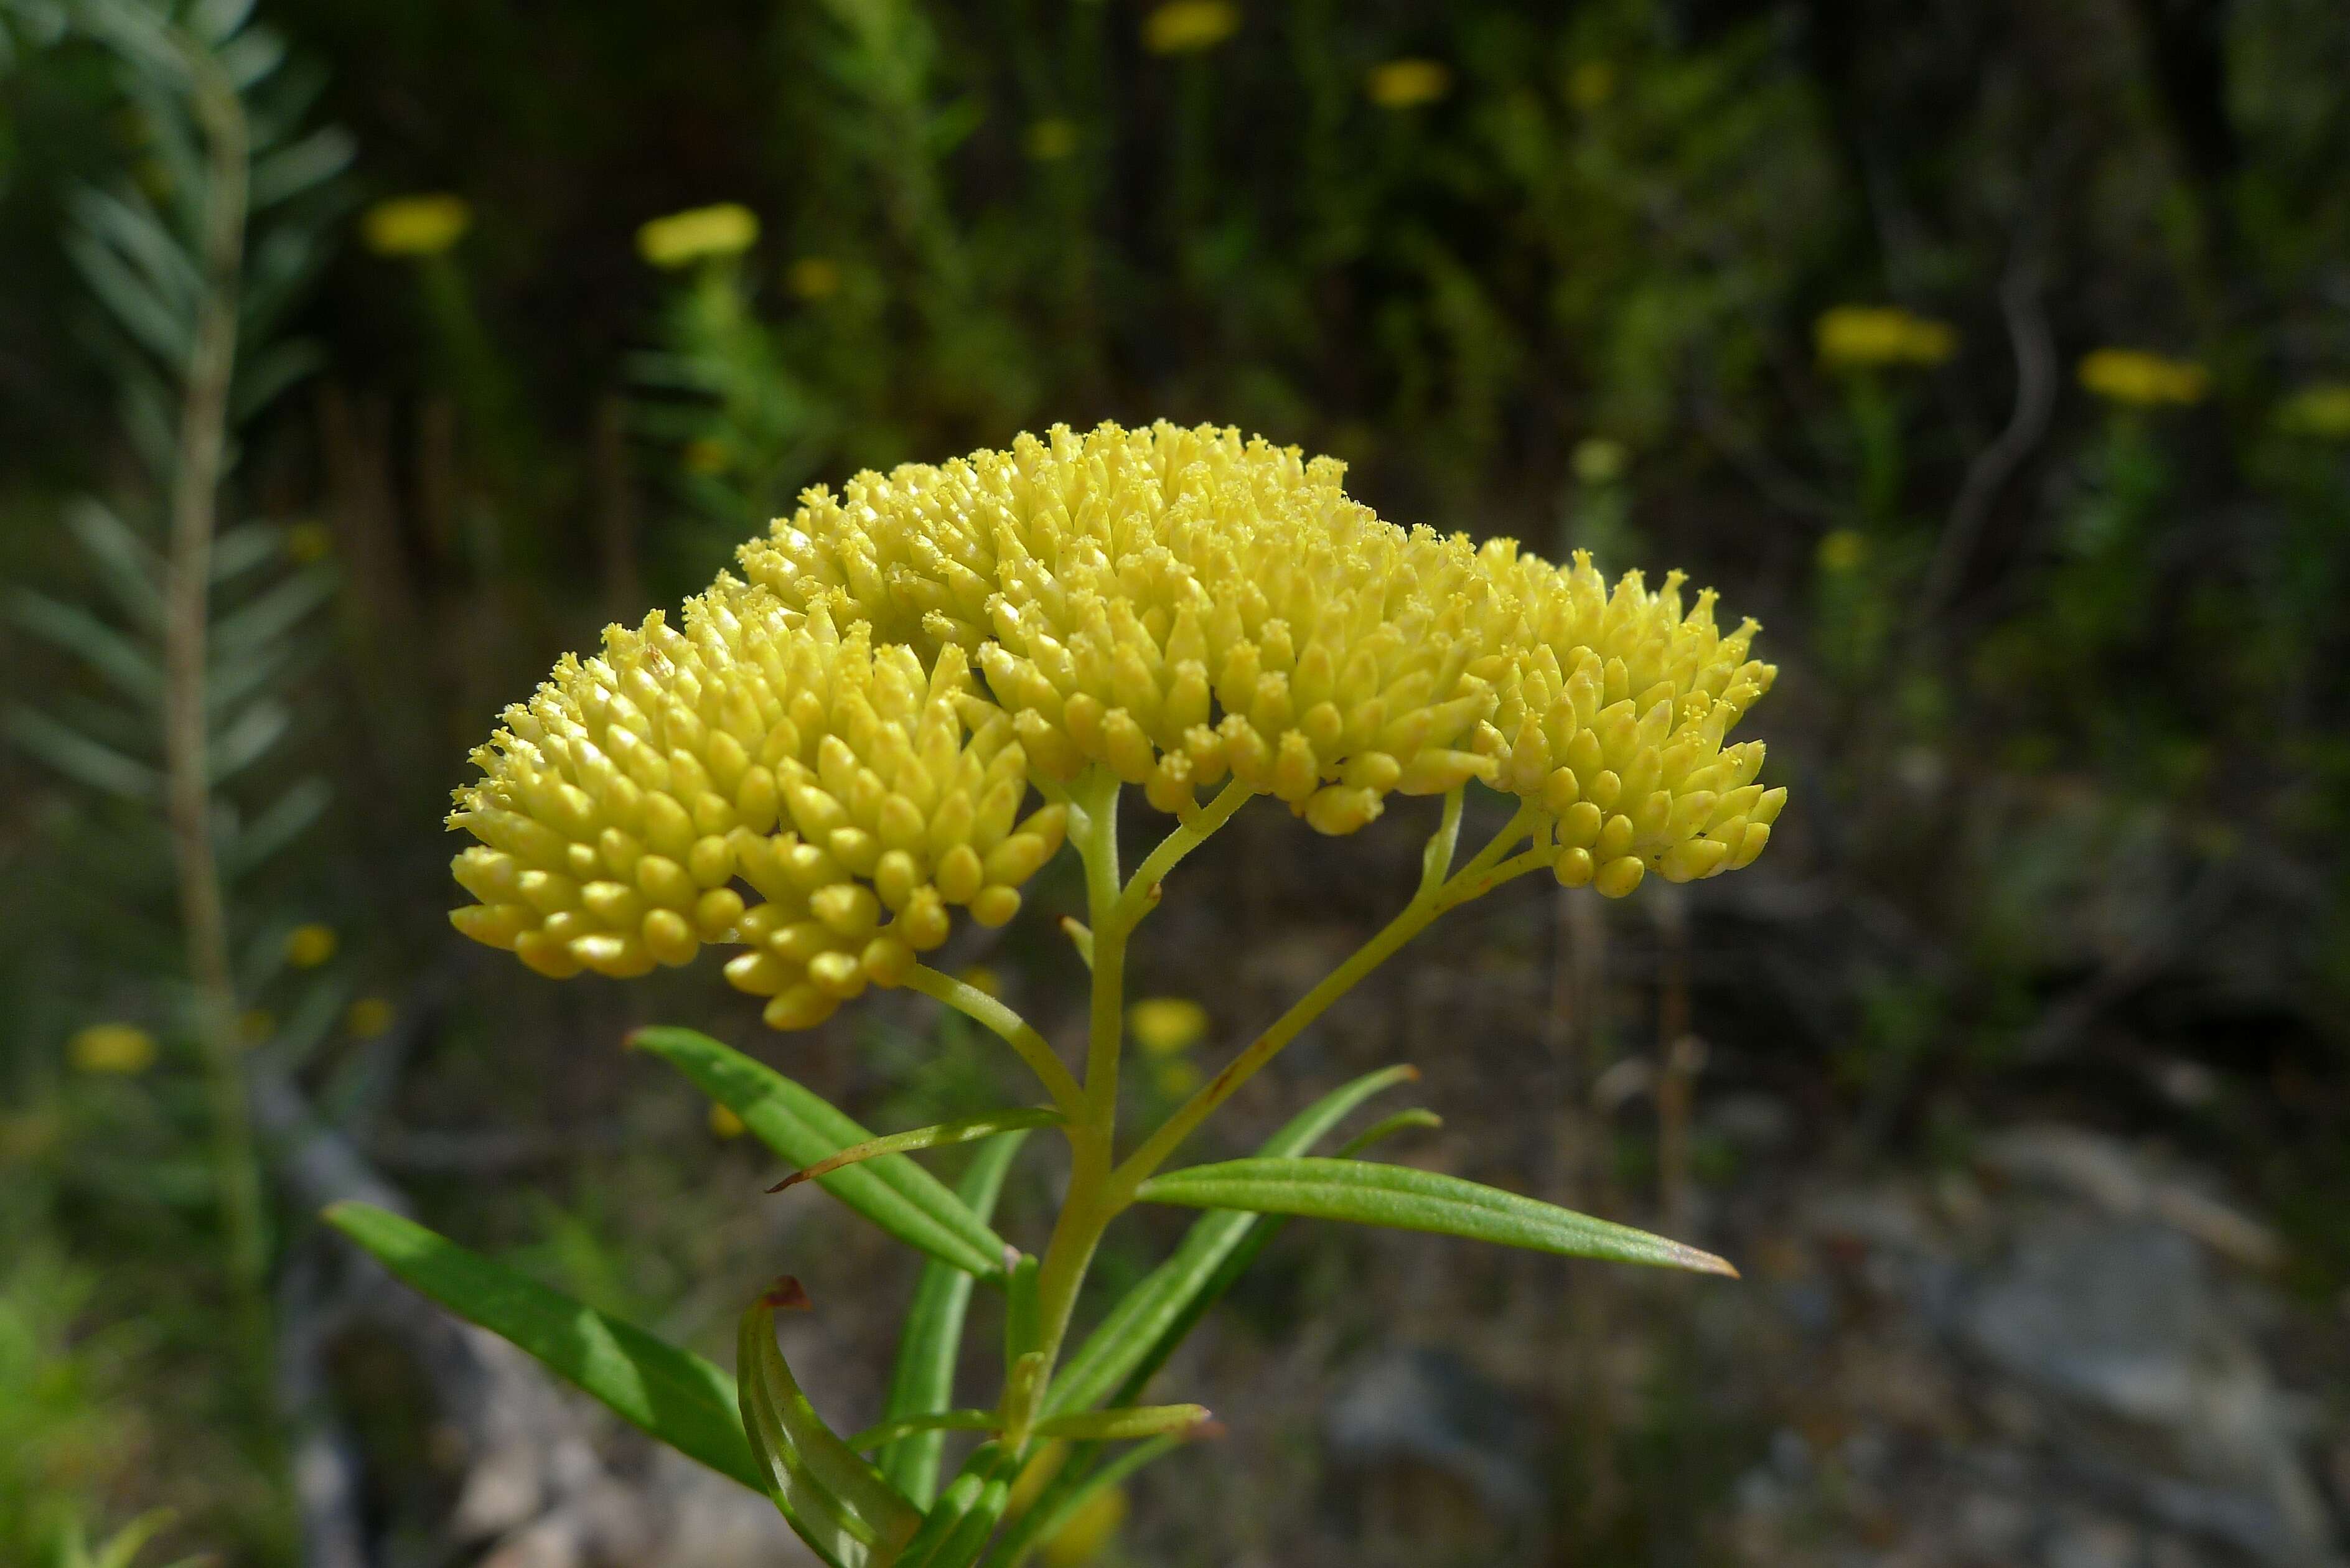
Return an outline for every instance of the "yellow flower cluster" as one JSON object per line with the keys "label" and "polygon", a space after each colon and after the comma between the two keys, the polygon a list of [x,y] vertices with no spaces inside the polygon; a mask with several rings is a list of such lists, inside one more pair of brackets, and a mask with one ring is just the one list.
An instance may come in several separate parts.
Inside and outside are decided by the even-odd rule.
{"label": "yellow flower cluster", "polygon": [[761,228],[756,215],[742,204],[729,202],[684,211],[644,223],[638,231],[639,253],[651,266],[675,270],[702,260],[737,255],[755,244]]}
{"label": "yellow flower cluster", "polygon": [[1834,368],[1862,369],[1900,364],[1932,366],[1947,361],[1957,349],[1957,335],[1947,323],[1918,316],[1901,307],[1846,305],[1831,308],[1819,317],[1814,327],[1815,348],[1821,362]]}
{"label": "yellow flower cluster", "polygon": [[1471,777],[1492,778],[1503,738],[1491,729],[1497,640],[1512,612],[1469,542],[1388,524],[1342,492],[1342,465],[1214,428],[1161,425],[1020,437],[1010,451],[856,476],[837,496],[821,488],[740,556],[746,575],[795,607],[871,622],[882,639],[971,650],[1041,774],[1063,781],[1100,762],[1164,810],[1181,812],[1228,776],[1284,800],[1326,834],[1349,833],[1379,815],[1387,793],[1440,794]]}
{"label": "yellow flower cluster", "polygon": [[[608,628],[601,658],[564,659],[528,705],[507,710],[504,728],[473,756],[485,777],[459,793],[452,822],[483,842],[456,857],[455,876],[481,902],[452,913],[457,929],[559,979],[585,969],[621,977],[690,961],[704,941],[743,944],[725,972],[737,988],[770,998],[764,1017],[777,1028],[809,1027],[870,983],[896,984],[949,934],[949,906],[964,905],[982,924],[1001,924],[1019,909],[1019,888],[1060,846],[1066,813],[1051,805],[1014,823],[1027,786],[1026,758],[1000,711],[966,730],[970,681],[961,649],[946,649],[928,667],[906,646],[874,647],[865,624],[839,631],[823,609],[803,617],[767,593],[723,576],[707,594],[687,603],[682,631],[654,612],[638,631]],[[745,906],[737,877],[762,901]]]}
{"label": "yellow flower cluster", "polygon": [[1513,541],[1498,541],[1484,554],[1524,613],[1511,676],[1503,682],[1495,724],[1511,741],[1496,784],[1542,806],[1559,847],[1555,872],[1565,887],[1593,886],[1610,898],[1628,894],[1651,868],[1679,883],[1744,867],[1762,851],[1786,794],[1754,784],[1765,753],[1760,741],[1724,745],[1728,732],[1773,683],[1776,668],[1748,656],[1758,625],[1749,618],[1726,637],[1716,627],[1711,589],[1684,612],[1679,571],[1652,593],[1636,570],[1609,588],[1582,551],[1565,567],[1517,552]]}
{"label": "yellow flower cluster", "polygon": [[2134,407],[2187,406],[2200,402],[2208,391],[2208,374],[2200,365],[2136,349],[2103,347],[2083,357],[2076,369],[2079,381],[2085,389],[2110,401]]}
{"label": "yellow flower cluster", "polygon": [[1403,110],[1440,101],[1449,94],[1451,87],[1451,72],[1442,62],[1420,58],[1399,58],[1376,66],[1367,77],[1367,92],[1373,103],[1385,109]]}
{"label": "yellow flower cluster", "polygon": [[464,200],[452,194],[431,193],[385,199],[371,205],[362,216],[362,238],[369,251],[382,256],[429,256],[447,251],[472,226],[472,208]]}
{"label": "yellow flower cluster", "polygon": [[1143,42],[1153,54],[1170,55],[1198,52],[1219,45],[1236,32],[1241,23],[1237,8],[1226,0],[1168,0],[1150,12],[1143,23]]}

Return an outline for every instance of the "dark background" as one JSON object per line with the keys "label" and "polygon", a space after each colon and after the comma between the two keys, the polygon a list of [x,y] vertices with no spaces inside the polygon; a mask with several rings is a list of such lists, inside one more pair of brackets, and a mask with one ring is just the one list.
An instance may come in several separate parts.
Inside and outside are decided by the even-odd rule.
{"label": "dark background", "polygon": [[[1114,1563],[2336,1563],[2350,1510],[2350,1166],[2344,577],[2350,542],[2350,14],[2334,0],[1247,5],[1212,47],[1161,56],[1127,0],[557,5],[447,0],[262,0],[356,156],[321,192],[317,272],[282,330],[320,345],[319,368],[245,425],[227,520],[264,522],[293,577],[323,585],[268,675],[286,732],[227,793],[250,809],[306,774],[332,788],[325,815],[235,888],[231,914],[253,1053],[307,1108],[266,1134],[275,1391],[237,1376],[167,847],[151,811],[65,778],[36,742],[0,751],[0,1562],[54,1562],[69,1520],[99,1538],[154,1505],[180,1511],[159,1554],[296,1561],[288,1455],[332,1453],[363,1563],[491,1561],[572,1496],[551,1459],[521,1511],[463,1516],[483,1444],[398,1337],[342,1300],[297,1158],[325,1130],[442,1230],[675,1337],[717,1344],[747,1290],[787,1264],[816,1296],[811,1389],[852,1425],[875,1406],[911,1269],[833,1211],[759,1194],[769,1163],[712,1131],[687,1087],[617,1048],[632,1023],[687,1022],[747,1045],[885,1128],[1023,1092],[1004,1063],[910,998],[860,1004],[811,1036],[771,1036],[711,972],[553,986],[451,933],[442,804],[496,711],[605,623],[689,593],[804,484],[1100,418],[1222,421],[1348,461],[1350,489],[1388,517],[1690,574],[1762,622],[1779,687],[1748,722],[1794,798],[1754,869],[1607,906],[1519,885],[1422,939],[1242,1098],[1230,1148],[1352,1071],[1410,1058],[1445,1126],[1397,1155],[1686,1235],[1740,1262],[1744,1283],[1637,1276],[1424,1239],[1294,1229],[1169,1374],[1231,1429],[1138,1480]],[[70,606],[103,597],[64,519],[85,493],[153,530],[98,304],[68,255],[72,192],[140,178],[147,142],[102,50],[0,3],[17,32],[0,90],[0,578]],[[1323,841],[1263,806],[1190,864],[1138,957],[1139,991],[1203,1000],[1210,1037],[1140,1075],[1146,1100],[1227,1054],[1407,896],[1426,812],[1403,806],[1356,840]],[[696,1544],[661,1470],[611,1431],[553,1408],[586,1439],[613,1511],[544,1562],[704,1565],[783,1560],[781,1547]],[[1074,970],[1052,919],[1082,900],[1064,865],[1001,940],[955,949],[1066,1040]],[[1893,304],[1956,329],[1939,362],[1855,368],[1815,348],[1823,311]],[[749,206],[763,234],[738,264],[663,273],[636,254],[640,223],[712,201]],[[380,197],[445,190],[471,203],[471,229],[437,258],[371,254],[357,214]],[[2089,390],[2074,368],[2104,347],[2199,364],[2199,400],[2146,407]],[[0,640],[10,694],[71,717],[98,687],[86,661],[21,628]],[[88,1072],[76,1032],[118,1019],[148,1029],[161,1054],[143,1073]],[[1442,97],[1384,107],[1377,67],[1439,61]],[[1010,1234],[1036,1230],[1054,1175],[1031,1160],[1007,1199]],[[1136,1274],[1173,1231],[1133,1220],[1104,1272]],[[308,921],[338,935],[324,964],[287,967],[286,933]]]}

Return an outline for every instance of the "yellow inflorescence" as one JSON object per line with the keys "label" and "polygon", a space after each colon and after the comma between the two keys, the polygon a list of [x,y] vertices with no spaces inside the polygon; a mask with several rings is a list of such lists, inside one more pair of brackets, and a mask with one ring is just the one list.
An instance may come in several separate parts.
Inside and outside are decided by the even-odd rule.
{"label": "yellow inflorescence", "polygon": [[566,659],[474,759],[485,776],[460,793],[451,822],[482,841],[457,857],[456,877],[481,902],[454,912],[458,929],[558,978],[587,970],[622,977],[690,961],[704,942],[739,945],[725,971],[779,1029],[811,1026],[869,984],[894,985],[947,937],[952,907],[995,926],[1020,908],[1020,888],[1062,843],[1065,807],[1020,814],[1027,790],[1101,767],[1180,815],[1225,780],[1281,799],[1324,834],[1349,834],[1379,815],[1388,794],[1441,794],[1474,777],[1525,798],[1560,881],[1620,898],[1652,870],[1680,882],[1744,866],[1766,845],[1785,794],[1756,784],[1763,746],[1726,738],[1776,671],[1750,655],[1754,622],[1720,631],[1710,589],[1685,607],[1677,572],[1653,593],[1637,571],[1608,587],[1585,555],[1560,567],[1516,548],[1388,524],[1343,493],[1341,465],[1221,429],[1161,425],[1022,437],[1007,451],[856,476],[837,495],[820,488],[740,555],[748,583],[723,575],[673,628],[656,611],[636,630],[609,628],[600,657]]}
{"label": "yellow inflorescence", "polygon": [[[970,682],[961,650],[945,650],[928,668],[905,646],[872,647],[868,626],[838,631],[824,610],[802,617],[767,593],[725,577],[687,607],[681,632],[653,613],[638,632],[609,628],[601,658],[566,660],[474,760],[486,776],[459,794],[452,822],[483,841],[456,858],[456,877],[481,902],[452,916],[460,929],[558,979],[586,969],[622,978],[691,961],[704,941],[743,944],[725,973],[739,989],[770,998],[764,1015],[777,1028],[809,1027],[870,983],[893,985],[948,935],[951,905],[993,926],[1017,912],[1020,887],[1060,845],[1065,811],[1050,805],[1015,822],[1027,786],[1026,762],[1007,715],[983,716],[974,732],[964,722]],[[737,877],[762,900],[746,905]]]}
{"label": "yellow inflorescence", "polygon": [[1284,800],[1325,833],[1348,833],[1378,815],[1387,793],[1439,794],[1471,777],[1492,778],[1502,738],[1482,723],[1493,709],[1494,634],[1510,618],[1468,541],[1388,524],[1342,492],[1342,465],[1210,427],[1184,431],[1163,423],[1146,431],[1054,431],[950,462],[858,475],[837,496],[820,488],[741,556],[748,576],[796,606],[872,621],[878,638],[972,650],[1040,774],[1062,780],[1100,762],[1164,810],[1182,812],[1228,776]]}
{"label": "yellow inflorescence", "polygon": [[1901,307],[1841,305],[1824,312],[1814,323],[1815,349],[1822,363],[1836,368],[1863,369],[1902,364],[1931,366],[1945,362],[1957,351],[1957,334],[1947,323],[1918,316]]}
{"label": "yellow inflorescence", "polygon": [[2131,407],[2190,406],[2202,400],[2208,391],[2209,375],[2199,364],[2168,358],[2143,350],[2103,347],[2084,356],[2077,366],[2077,379],[2085,389],[2110,401]]}
{"label": "yellow inflorescence", "polygon": [[1748,619],[1725,637],[1716,627],[1711,589],[1684,611],[1679,571],[1652,593],[1636,570],[1609,588],[1583,552],[1564,568],[1516,551],[1512,542],[1497,541],[1484,556],[1524,613],[1495,722],[1510,742],[1496,784],[1541,806],[1559,850],[1554,869],[1565,887],[1591,885],[1611,898],[1630,892],[1651,868],[1678,883],[1742,867],[1762,852],[1784,798],[1784,789],[1764,790],[1753,782],[1765,754],[1760,741],[1724,745],[1729,730],[1773,681],[1776,668],[1748,656],[1757,624]]}
{"label": "yellow inflorescence", "polygon": [[643,259],[659,269],[676,269],[709,259],[733,256],[746,251],[757,241],[760,226],[756,215],[742,204],[727,202],[690,210],[646,222],[638,230],[638,247]]}

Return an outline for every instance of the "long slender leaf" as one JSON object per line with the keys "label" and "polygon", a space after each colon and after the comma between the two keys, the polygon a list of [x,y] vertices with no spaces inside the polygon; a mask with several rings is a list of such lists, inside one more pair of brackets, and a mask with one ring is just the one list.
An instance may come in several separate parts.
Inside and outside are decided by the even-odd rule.
{"label": "long slender leaf", "polygon": [[1669,1267],[1735,1276],[1736,1271],[1723,1260],[1683,1244],[1452,1176],[1409,1168],[1356,1160],[1305,1158],[1260,1158],[1201,1166],[1159,1175],[1140,1185],[1139,1199],[1179,1205],[1347,1220],[1453,1235],[1560,1254]]}
{"label": "long slender leaf", "polygon": [[317,819],[331,798],[331,789],[320,777],[309,776],[299,779],[250,821],[223,837],[222,857],[224,874],[232,879],[242,877],[273,858],[291,844]]}
{"label": "long slender leaf", "polygon": [[805,1541],[837,1568],[886,1568],[922,1526],[923,1515],[821,1420],[798,1386],[775,1342],[772,1297],[754,1304],[742,1317],[738,1344],[738,1384],[743,1429],[765,1477],[764,1489]]}
{"label": "long slender leaf", "polygon": [[68,202],[74,218],[94,237],[109,244],[142,273],[161,303],[181,318],[192,318],[203,292],[202,275],[195,264],[141,195],[134,193],[127,198],[95,187],[84,187],[75,192]]}
{"label": "long slender leaf", "polygon": [[78,656],[135,702],[152,703],[161,687],[161,672],[150,651],[82,607],[59,601],[28,589],[20,589],[11,596],[8,607],[11,619],[26,631]]}
{"label": "long slender leaf", "polygon": [[130,525],[96,498],[81,497],[67,507],[63,521],[81,549],[96,566],[120,607],[134,621],[151,629],[160,629],[164,618],[161,566],[151,548]]}
{"label": "long slender leaf", "polygon": [[145,803],[161,797],[161,774],[147,764],[130,758],[36,710],[17,707],[5,716],[5,732],[24,750],[79,783],[104,792]]}
{"label": "long slender leaf", "polygon": [[809,1165],[767,1189],[773,1193],[881,1156],[907,1153],[973,1141],[1007,1132],[1060,1124],[1066,1119],[1057,1111],[1044,1107],[1009,1107],[899,1133],[876,1137]]}
{"label": "long slender leaf", "polygon": [[321,127],[300,140],[269,152],[255,161],[251,177],[251,206],[257,212],[303,192],[337,175],[348,166],[356,154],[356,142],[349,133],[338,126]]}
{"label": "long slender leaf", "polygon": [[[884,1411],[885,1421],[945,1408],[951,1403],[953,1381],[973,1276],[934,1257],[925,1262],[904,1329]],[[919,1507],[927,1509],[936,1497],[945,1439],[942,1432],[915,1432],[887,1444],[876,1459],[886,1476]],[[1011,1162],[1025,1140],[1026,1133],[1014,1131],[982,1145],[957,1188],[957,1195],[983,1223],[991,1220]]]}
{"label": "long slender leaf", "polygon": [[1098,1444],[1083,1444],[1072,1452],[1062,1471],[1004,1535],[986,1559],[985,1568],[1015,1568],[1039,1543],[1051,1539],[1097,1493],[1122,1481],[1149,1464],[1180,1448],[1186,1439],[1179,1433],[1159,1436],[1129,1450],[1096,1469],[1088,1467]]}
{"label": "long slender leaf", "polygon": [[[671,1063],[708,1096],[735,1112],[750,1130],[783,1157],[805,1167],[873,1136],[819,1096],[747,1056],[696,1032],[671,1026],[638,1030],[631,1043]],[[826,1190],[900,1241],[980,1278],[1001,1278],[1012,1250],[942,1183],[904,1155],[889,1155],[834,1172],[818,1179]]]}
{"label": "long slender leaf", "polygon": [[213,635],[223,658],[276,641],[327,600],[332,590],[332,576],[326,572],[296,572],[217,620]]}
{"label": "long slender leaf", "polygon": [[210,781],[216,786],[231,779],[269,753],[292,728],[292,713],[283,703],[265,697],[246,707],[210,740],[206,760]]}
{"label": "long slender leaf", "polygon": [[1194,1403],[1073,1412],[1042,1420],[1035,1429],[1041,1438],[1107,1441],[1149,1438],[1188,1430],[1211,1419],[1211,1413],[1204,1407]]}
{"label": "long slender leaf", "polygon": [[1018,1459],[993,1441],[980,1445],[928,1516],[920,1532],[907,1545],[897,1568],[965,1568],[986,1544],[1008,1504],[1011,1485],[1019,1469]]}
{"label": "long slender leaf", "polygon": [[140,346],[168,365],[182,364],[192,351],[193,327],[187,315],[178,311],[112,247],[86,231],[68,234],[64,246],[90,290],[108,309],[115,322]]}
{"label": "long slender leaf", "polygon": [[911,1436],[944,1433],[955,1430],[995,1431],[1001,1426],[1002,1415],[994,1409],[962,1408],[932,1411],[886,1419],[847,1439],[851,1448],[863,1453]]}
{"label": "long slender leaf", "polygon": [[1412,1107],[1391,1115],[1361,1130],[1340,1146],[1337,1158],[1351,1158],[1366,1148],[1407,1129],[1434,1129],[1442,1127],[1442,1118],[1433,1112],[1422,1107]]}
{"label": "long slender leaf", "polygon": [[323,1217],[404,1282],[463,1318],[501,1335],[642,1429],[696,1460],[755,1490],[764,1490],[738,1417],[733,1380],[708,1362],[531,1281],[400,1216],[364,1203],[348,1202],[330,1207]]}
{"label": "long slender leaf", "polygon": [[[1045,1408],[1053,1415],[1085,1408],[1108,1397],[1146,1359],[1172,1350],[1164,1338],[1170,1328],[1196,1319],[1191,1309],[1221,1266],[1260,1221],[1253,1215],[1224,1211],[1195,1222],[1173,1255],[1119,1301],[1072,1356],[1055,1380]],[[1399,1066],[1363,1076],[1324,1096],[1277,1132],[1262,1148],[1269,1156],[1290,1155],[1311,1147],[1371,1096],[1418,1076],[1416,1068]]]}

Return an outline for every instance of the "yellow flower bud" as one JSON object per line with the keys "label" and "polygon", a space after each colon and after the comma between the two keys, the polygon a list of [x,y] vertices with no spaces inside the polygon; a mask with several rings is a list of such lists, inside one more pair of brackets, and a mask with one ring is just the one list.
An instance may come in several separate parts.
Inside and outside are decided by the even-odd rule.
{"label": "yellow flower bud", "polygon": [[72,1036],[68,1048],[68,1058],[76,1070],[86,1074],[127,1076],[140,1075],[152,1066],[158,1053],[154,1036],[137,1025],[122,1023],[109,1023],[86,1026]]}

